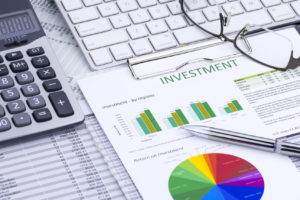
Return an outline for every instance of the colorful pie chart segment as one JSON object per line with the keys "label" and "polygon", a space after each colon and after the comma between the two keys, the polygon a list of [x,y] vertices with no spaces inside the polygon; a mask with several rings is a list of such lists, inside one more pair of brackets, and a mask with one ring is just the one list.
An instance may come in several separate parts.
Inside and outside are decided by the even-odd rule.
{"label": "colorful pie chart segment", "polygon": [[169,180],[169,191],[174,200],[259,200],[263,196],[264,190],[264,181],[262,176],[255,166],[243,159],[236,156],[218,153],[213,153],[211,154],[204,154],[189,158],[178,165],[171,174]]}

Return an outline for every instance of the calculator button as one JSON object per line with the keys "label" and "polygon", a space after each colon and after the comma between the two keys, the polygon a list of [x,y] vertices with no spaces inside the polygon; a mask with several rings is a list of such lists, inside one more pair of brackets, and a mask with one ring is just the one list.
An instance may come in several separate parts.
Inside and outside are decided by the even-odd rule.
{"label": "calculator button", "polygon": [[1,92],[1,95],[4,101],[12,101],[20,98],[20,95],[17,89],[15,88],[12,88],[4,90]]}
{"label": "calculator button", "polygon": [[17,100],[17,101],[10,102],[7,104],[7,108],[8,112],[12,114],[16,114],[22,112],[24,112],[26,110],[25,105],[21,100]]}
{"label": "calculator button", "polygon": [[0,132],[2,132],[10,129],[11,127],[11,125],[7,117],[3,117],[5,118],[1,118],[0,121]]}
{"label": "calculator button", "polygon": [[3,57],[1,55],[0,57],[0,63],[3,63],[4,61]]}
{"label": "calculator button", "polygon": [[32,83],[34,80],[34,78],[31,72],[27,71],[25,72],[17,73],[16,78],[17,82],[21,85],[28,84],[28,83]]}
{"label": "calculator button", "polygon": [[0,76],[3,76],[8,74],[9,72],[7,66],[5,64],[1,64],[0,67]]}
{"label": "calculator button", "polygon": [[12,119],[13,122],[16,127],[23,127],[31,124],[31,120],[30,116],[26,113],[19,113],[21,114],[14,115]]}
{"label": "calculator button", "polygon": [[48,108],[42,108],[44,109],[40,109],[33,112],[33,116],[34,118],[37,122],[41,122],[48,121],[52,119],[52,116]]}
{"label": "calculator button", "polygon": [[49,96],[50,101],[56,112],[59,117],[65,117],[73,115],[74,113],[73,109],[70,103],[68,98],[65,93],[66,92],[61,91],[59,92],[51,93]]}
{"label": "calculator button", "polygon": [[62,87],[60,81],[57,79],[52,79],[54,80],[49,80],[44,82],[43,85],[44,89],[48,92],[51,92],[56,91],[62,89]]}
{"label": "calculator button", "polygon": [[39,96],[32,97],[27,99],[27,103],[30,109],[36,109],[41,108],[46,106],[46,103],[43,97],[39,95]]}
{"label": "calculator button", "polygon": [[18,61],[10,63],[10,67],[11,69],[14,73],[21,72],[28,70],[28,66],[26,62],[23,60],[19,60],[21,61]]}
{"label": "calculator button", "polygon": [[23,58],[23,56],[21,52],[19,51],[15,52],[7,53],[5,56],[5,57],[8,61],[12,61],[17,60]]}
{"label": "calculator button", "polygon": [[39,69],[37,72],[38,75],[41,80],[45,80],[49,79],[57,77],[56,76],[56,74],[54,70],[52,69],[54,68],[49,67],[47,68]]}
{"label": "calculator button", "polygon": [[37,48],[32,48],[27,50],[27,55],[30,56],[36,56],[44,54],[44,49],[41,47],[35,47]]}
{"label": "calculator button", "polygon": [[21,90],[24,96],[28,97],[33,96],[40,94],[40,91],[38,87],[35,83],[27,85],[21,87]]}
{"label": "calculator button", "polygon": [[5,77],[0,77],[0,89],[6,89],[14,86],[14,82],[12,78],[9,76],[3,76]]}
{"label": "calculator button", "polygon": [[35,68],[39,68],[46,67],[50,65],[50,63],[49,59],[45,56],[39,56],[41,57],[36,57],[31,59],[32,64]]}
{"label": "calculator button", "polygon": [[5,115],[5,111],[3,107],[3,106],[0,105],[0,117],[6,116]]}

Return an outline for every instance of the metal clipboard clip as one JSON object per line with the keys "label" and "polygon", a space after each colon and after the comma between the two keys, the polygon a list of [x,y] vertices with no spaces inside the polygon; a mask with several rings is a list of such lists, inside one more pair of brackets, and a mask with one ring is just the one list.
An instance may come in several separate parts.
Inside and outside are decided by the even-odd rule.
{"label": "metal clipboard clip", "polygon": [[[158,52],[151,54],[137,57],[133,58],[127,60],[128,65],[132,74],[135,79],[140,80],[174,72],[175,72],[190,64],[195,63],[206,61],[214,62],[228,59],[244,55],[235,50],[233,47],[231,52],[235,52],[228,55],[223,55],[215,58],[204,55],[203,58],[196,54],[200,53],[202,50],[217,46],[226,43],[226,42],[216,38],[193,44],[188,44],[180,46],[176,48]],[[248,50],[249,53],[251,53],[251,47],[249,43],[246,38],[241,38],[245,44],[245,46]],[[219,50],[222,51],[228,51],[228,47],[227,50]],[[189,55],[194,52],[193,56]],[[231,46],[232,46],[230,43],[227,43]],[[179,58],[182,57],[182,59]]]}

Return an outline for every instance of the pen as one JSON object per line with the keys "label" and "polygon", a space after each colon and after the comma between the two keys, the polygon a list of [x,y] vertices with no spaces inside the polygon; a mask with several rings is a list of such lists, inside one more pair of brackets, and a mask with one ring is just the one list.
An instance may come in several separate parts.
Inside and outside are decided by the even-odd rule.
{"label": "pen", "polygon": [[257,149],[273,152],[290,156],[300,156],[300,145],[287,142],[283,141],[284,138],[272,139],[261,137],[251,135],[233,131],[222,129],[212,127],[203,125],[185,125],[180,128],[186,130],[192,134],[199,137],[208,139],[216,141],[226,142],[227,143],[250,147]]}

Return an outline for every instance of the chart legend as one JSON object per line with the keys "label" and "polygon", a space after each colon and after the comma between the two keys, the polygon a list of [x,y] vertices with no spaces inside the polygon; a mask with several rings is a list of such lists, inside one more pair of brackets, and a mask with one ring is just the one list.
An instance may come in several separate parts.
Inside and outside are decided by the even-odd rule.
{"label": "chart legend", "polygon": [[203,120],[212,118],[216,117],[216,115],[210,106],[207,102],[196,102],[198,103],[194,103],[190,104],[192,111],[193,115],[196,115],[196,118],[199,120]]}
{"label": "chart legend", "polygon": [[226,103],[228,104],[220,109],[220,110],[222,114],[227,114],[243,110],[242,106],[240,104],[237,100],[231,100],[233,101]]}
{"label": "chart legend", "polygon": [[189,124],[189,122],[184,114],[181,109],[176,109],[175,112],[172,112],[170,117],[167,118],[167,120],[165,120],[168,128],[174,128],[188,124]]}
{"label": "chart legend", "polygon": [[146,109],[143,113],[139,113],[141,114],[135,119],[133,123],[135,127],[140,134],[142,133],[146,135],[153,133],[158,132],[162,130],[160,126],[150,110]]}
{"label": "chart legend", "polygon": [[255,166],[243,159],[232,155],[217,153],[212,153],[210,154],[204,154],[189,158],[181,163],[174,169],[169,178],[169,190],[174,200],[180,200],[184,199],[195,200],[210,200],[214,199],[231,200],[244,200],[248,199],[255,200],[260,200],[264,192],[264,180],[262,176]]}

